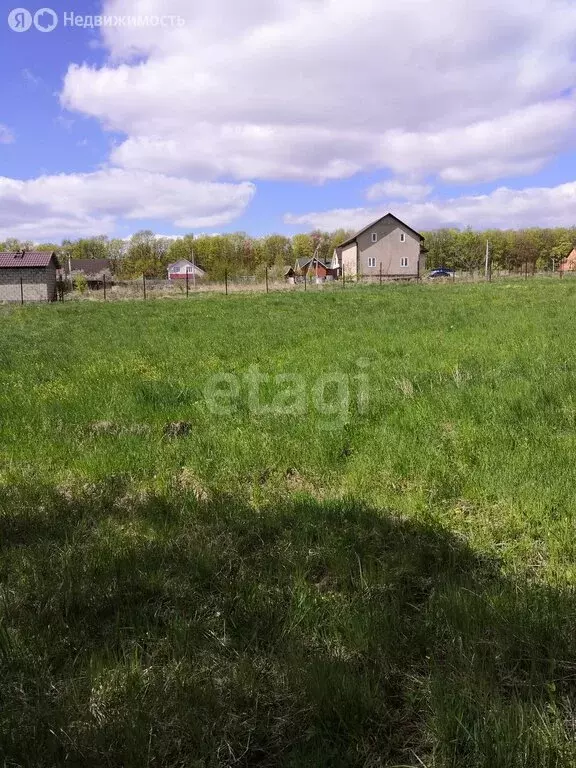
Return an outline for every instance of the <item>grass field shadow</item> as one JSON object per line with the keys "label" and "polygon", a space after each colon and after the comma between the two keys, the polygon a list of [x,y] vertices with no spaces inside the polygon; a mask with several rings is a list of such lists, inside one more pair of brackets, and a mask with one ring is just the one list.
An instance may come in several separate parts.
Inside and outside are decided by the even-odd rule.
{"label": "grass field shadow", "polygon": [[437,525],[411,521],[351,500],[323,503],[302,497],[258,512],[226,496],[201,503],[180,491],[158,495],[131,492],[129,484],[118,480],[73,491],[32,484],[0,491],[1,665],[0,751],[7,765],[220,766],[566,766],[574,764],[576,611],[573,593],[503,576],[498,563],[478,556],[463,539]]}

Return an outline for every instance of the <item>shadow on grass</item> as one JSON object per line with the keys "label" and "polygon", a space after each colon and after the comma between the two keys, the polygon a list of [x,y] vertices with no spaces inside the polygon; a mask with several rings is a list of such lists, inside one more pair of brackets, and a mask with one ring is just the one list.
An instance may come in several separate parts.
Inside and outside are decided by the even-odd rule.
{"label": "shadow on grass", "polygon": [[576,611],[572,593],[502,578],[497,564],[477,557],[463,541],[440,527],[412,522],[353,502],[323,503],[300,499],[259,513],[225,497],[201,504],[181,494],[163,497],[131,495],[127,484],[117,482],[65,494],[49,487],[14,488],[0,493],[0,574],[2,589],[0,752],[8,765],[198,766],[572,766],[576,758],[573,740]]}

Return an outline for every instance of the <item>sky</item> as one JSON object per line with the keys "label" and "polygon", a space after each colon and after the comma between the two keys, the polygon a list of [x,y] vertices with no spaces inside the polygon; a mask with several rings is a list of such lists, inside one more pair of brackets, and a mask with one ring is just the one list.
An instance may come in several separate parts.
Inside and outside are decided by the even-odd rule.
{"label": "sky", "polygon": [[[12,237],[41,243],[103,234],[122,238],[147,227],[161,234],[245,231],[254,236],[336,228],[359,229],[390,211],[414,228],[576,226],[576,2],[572,0],[208,0],[81,0],[50,0],[47,12],[40,4],[17,6],[10,0],[0,15],[0,240]],[[103,17],[103,26],[71,25],[70,16]]]}

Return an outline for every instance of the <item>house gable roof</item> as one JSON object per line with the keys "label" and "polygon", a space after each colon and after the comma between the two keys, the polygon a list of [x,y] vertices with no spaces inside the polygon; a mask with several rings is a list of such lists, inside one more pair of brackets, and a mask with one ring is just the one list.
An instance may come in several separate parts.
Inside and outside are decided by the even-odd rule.
{"label": "house gable roof", "polygon": [[304,257],[297,260],[296,265],[298,269],[302,269],[308,265],[314,262],[318,262],[318,265],[322,266],[327,269],[331,268],[329,264],[320,259],[316,257]]}
{"label": "house gable roof", "polygon": [[61,268],[55,252],[43,251],[20,251],[18,252],[6,252],[0,253],[0,269],[37,268],[47,268],[53,260],[55,268]]}
{"label": "house gable roof", "polygon": [[421,242],[425,239],[422,235],[399,219],[391,213],[389,213],[379,219],[371,223],[361,230],[356,233],[338,246],[339,248],[344,247],[354,242],[363,234],[379,223],[387,219],[392,219],[418,237]]}
{"label": "house gable roof", "polygon": [[185,266],[193,267],[199,272],[205,274],[205,270],[196,263],[193,263],[186,259],[182,259],[168,265],[168,269],[170,270],[176,267]]}

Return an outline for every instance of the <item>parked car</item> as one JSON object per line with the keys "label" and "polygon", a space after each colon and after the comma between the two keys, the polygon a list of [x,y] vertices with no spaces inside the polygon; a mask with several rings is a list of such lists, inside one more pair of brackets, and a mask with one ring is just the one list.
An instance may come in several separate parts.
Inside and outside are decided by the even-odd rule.
{"label": "parked car", "polygon": [[452,278],[454,273],[450,270],[442,267],[431,271],[428,277],[432,279],[441,278]]}

